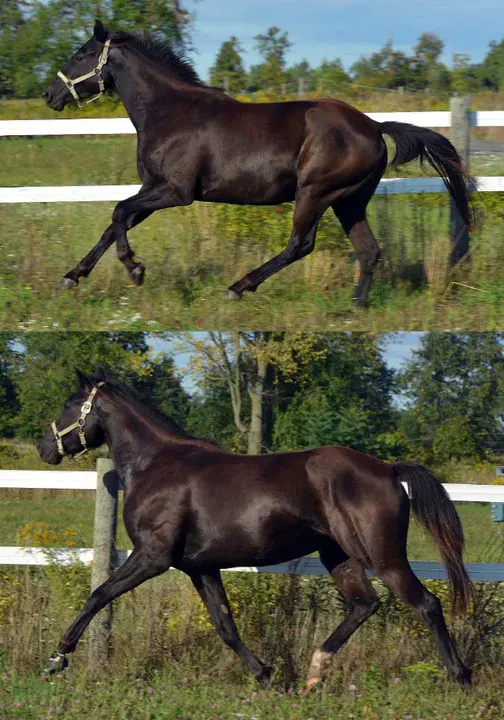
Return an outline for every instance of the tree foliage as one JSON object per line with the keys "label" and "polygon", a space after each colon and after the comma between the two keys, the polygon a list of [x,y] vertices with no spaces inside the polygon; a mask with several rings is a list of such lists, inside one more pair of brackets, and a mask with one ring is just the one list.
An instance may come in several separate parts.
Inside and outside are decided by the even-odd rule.
{"label": "tree foliage", "polygon": [[501,342],[504,336],[499,333],[441,333],[431,332],[422,337],[420,350],[414,352],[414,357],[408,364],[402,375],[402,383],[409,399],[408,405],[415,418],[416,428],[414,432],[417,441],[423,448],[428,457],[441,461],[451,458],[482,458],[490,452],[504,449],[504,351]]}
{"label": "tree foliage", "polygon": [[173,372],[173,362],[165,356],[153,358],[149,355],[149,346],[144,333],[119,333],[59,332],[55,333],[28,333],[21,338],[22,347],[18,352],[18,365],[14,381],[20,408],[16,418],[17,436],[23,438],[37,438],[60,413],[66,399],[76,389],[75,366],[91,375],[100,366],[106,367],[119,379],[131,384],[180,421],[184,421],[188,411],[188,400]]}
{"label": "tree foliage", "polygon": [[246,77],[246,73],[241,55],[243,51],[240,45],[237,37],[233,36],[221,45],[221,46],[214,64],[210,70],[210,83],[215,86],[223,87],[233,93],[240,93],[246,86],[247,82]]}

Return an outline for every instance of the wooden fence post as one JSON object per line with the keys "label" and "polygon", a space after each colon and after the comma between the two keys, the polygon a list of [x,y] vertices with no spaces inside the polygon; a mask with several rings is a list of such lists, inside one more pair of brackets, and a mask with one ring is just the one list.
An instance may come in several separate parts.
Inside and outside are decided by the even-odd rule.
{"label": "wooden fence post", "polygon": [[[452,97],[450,102],[451,116],[451,140],[459,153],[466,168],[469,168],[470,120],[469,111],[469,98],[465,97]],[[450,264],[453,268],[469,251],[470,243],[469,233],[452,200],[451,202],[450,225],[450,234],[452,245],[450,260]]]}
{"label": "wooden fence post", "polygon": [[[112,459],[99,458],[97,462],[97,480],[94,529],[94,560],[92,569],[91,586],[92,591],[108,579],[118,564],[116,544],[117,510],[118,489],[119,483]],[[90,671],[95,671],[105,663],[108,657],[112,617],[112,605],[108,604],[92,621],[88,630],[88,666]]]}

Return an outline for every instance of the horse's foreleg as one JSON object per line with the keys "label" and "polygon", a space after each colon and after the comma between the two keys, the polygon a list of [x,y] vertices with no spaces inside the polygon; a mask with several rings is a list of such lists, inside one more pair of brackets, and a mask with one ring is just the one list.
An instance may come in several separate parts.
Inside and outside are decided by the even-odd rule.
{"label": "horse's foreleg", "polygon": [[106,581],[92,592],[86,602],[82,611],[65,634],[58,647],[58,651],[51,657],[45,672],[54,672],[67,666],[66,654],[74,651],[80,638],[95,615],[109,603],[116,598],[141,584],[146,580],[162,573],[170,567],[171,559],[170,554],[157,549],[145,548],[147,549],[135,549],[122,566]]}
{"label": "horse's foreleg", "polygon": [[87,255],[78,262],[76,266],[63,277],[58,286],[63,289],[69,289],[77,286],[80,278],[88,276],[98,261],[106,251],[115,241],[115,234],[117,227],[112,223],[107,228],[99,241]]}
{"label": "horse's foreleg", "polygon": [[87,277],[101,257],[112,244],[116,241],[119,259],[123,262],[133,282],[138,285],[143,282],[145,268],[133,259],[134,255],[126,236],[127,231],[147,218],[157,209],[177,206],[183,204],[190,204],[191,201],[181,201],[181,194],[174,191],[172,187],[166,184],[160,184],[153,186],[143,186],[137,194],[117,204],[112,215],[112,222],[105,231],[100,240],[95,246],[71,271],[66,274],[59,286],[65,288],[71,288],[77,285],[80,277]]}

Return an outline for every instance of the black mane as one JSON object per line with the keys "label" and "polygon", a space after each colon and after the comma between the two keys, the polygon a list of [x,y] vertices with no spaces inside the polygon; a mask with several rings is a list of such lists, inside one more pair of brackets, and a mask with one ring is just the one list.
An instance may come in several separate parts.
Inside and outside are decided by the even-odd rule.
{"label": "black mane", "polygon": [[112,40],[116,42],[127,44],[146,57],[152,60],[157,64],[181,80],[195,86],[206,87],[188,60],[183,56],[182,52],[178,52],[172,49],[167,41],[156,36],[152,33],[144,32],[121,32],[112,33]]}
{"label": "black mane", "polygon": [[198,438],[188,433],[169,416],[142,396],[135,390],[121,382],[109,374],[106,370],[101,369],[90,379],[93,384],[101,382],[106,382],[105,393],[111,397],[117,396],[122,398],[139,411],[140,414],[148,417],[171,433],[184,439],[204,442],[212,444],[217,448],[220,447],[217,442],[211,439]]}

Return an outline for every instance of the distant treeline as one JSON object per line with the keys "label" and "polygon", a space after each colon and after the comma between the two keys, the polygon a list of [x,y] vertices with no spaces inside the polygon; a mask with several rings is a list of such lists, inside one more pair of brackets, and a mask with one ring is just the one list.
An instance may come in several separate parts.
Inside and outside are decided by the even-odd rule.
{"label": "distant treeline", "polygon": [[[238,37],[234,36],[222,43],[207,80],[212,84],[224,87],[232,94],[253,93],[260,91],[290,94],[294,92],[342,92],[350,86],[404,91],[413,93],[427,91],[435,94],[466,93],[487,89],[496,91],[504,89],[504,40],[489,42],[488,51],[482,63],[474,63],[466,52],[453,54],[450,68],[441,61],[444,48],[444,41],[431,31],[421,34],[410,55],[395,49],[391,37],[380,50],[362,57],[346,70],[338,57],[326,59],[317,67],[312,67],[303,59],[291,66],[287,66],[286,53],[292,46],[287,34],[277,27],[271,27],[255,37],[256,47],[263,61],[246,69],[243,57],[244,52]],[[3,0],[0,6],[0,96],[24,98],[37,96],[49,78],[53,78],[80,44],[89,37],[94,19],[98,15],[113,29],[154,31],[168,39],[176,49],[186,53],[191,50],[194,16],[177,0],[110,0],[100,3],[95,0]]]}
{"label": "distant treeline", "polygon": [[[406,458],[443,464],[449,461],[492,459],[504,446],[504,335],[500,333],[426,333],[411,359],[397,372],[386,362],[386,338],[362,333],[305,333],[243,332],[163,335],[170,343],[168,353],[154,356],[150,349],[151,338],[145,333],[30,333],[19,335],[0,334],[0,437],[37,440],[61,411],[66,400],[76,387],[74,365],[89,373],[104,365],[195,436],[213,439],[228,450],[252,453],[293,450],[338,443],[388,459]],[[173,361],[172,352],[182,352],[187,373],[190,369],[197,390],[188,395]]]}

